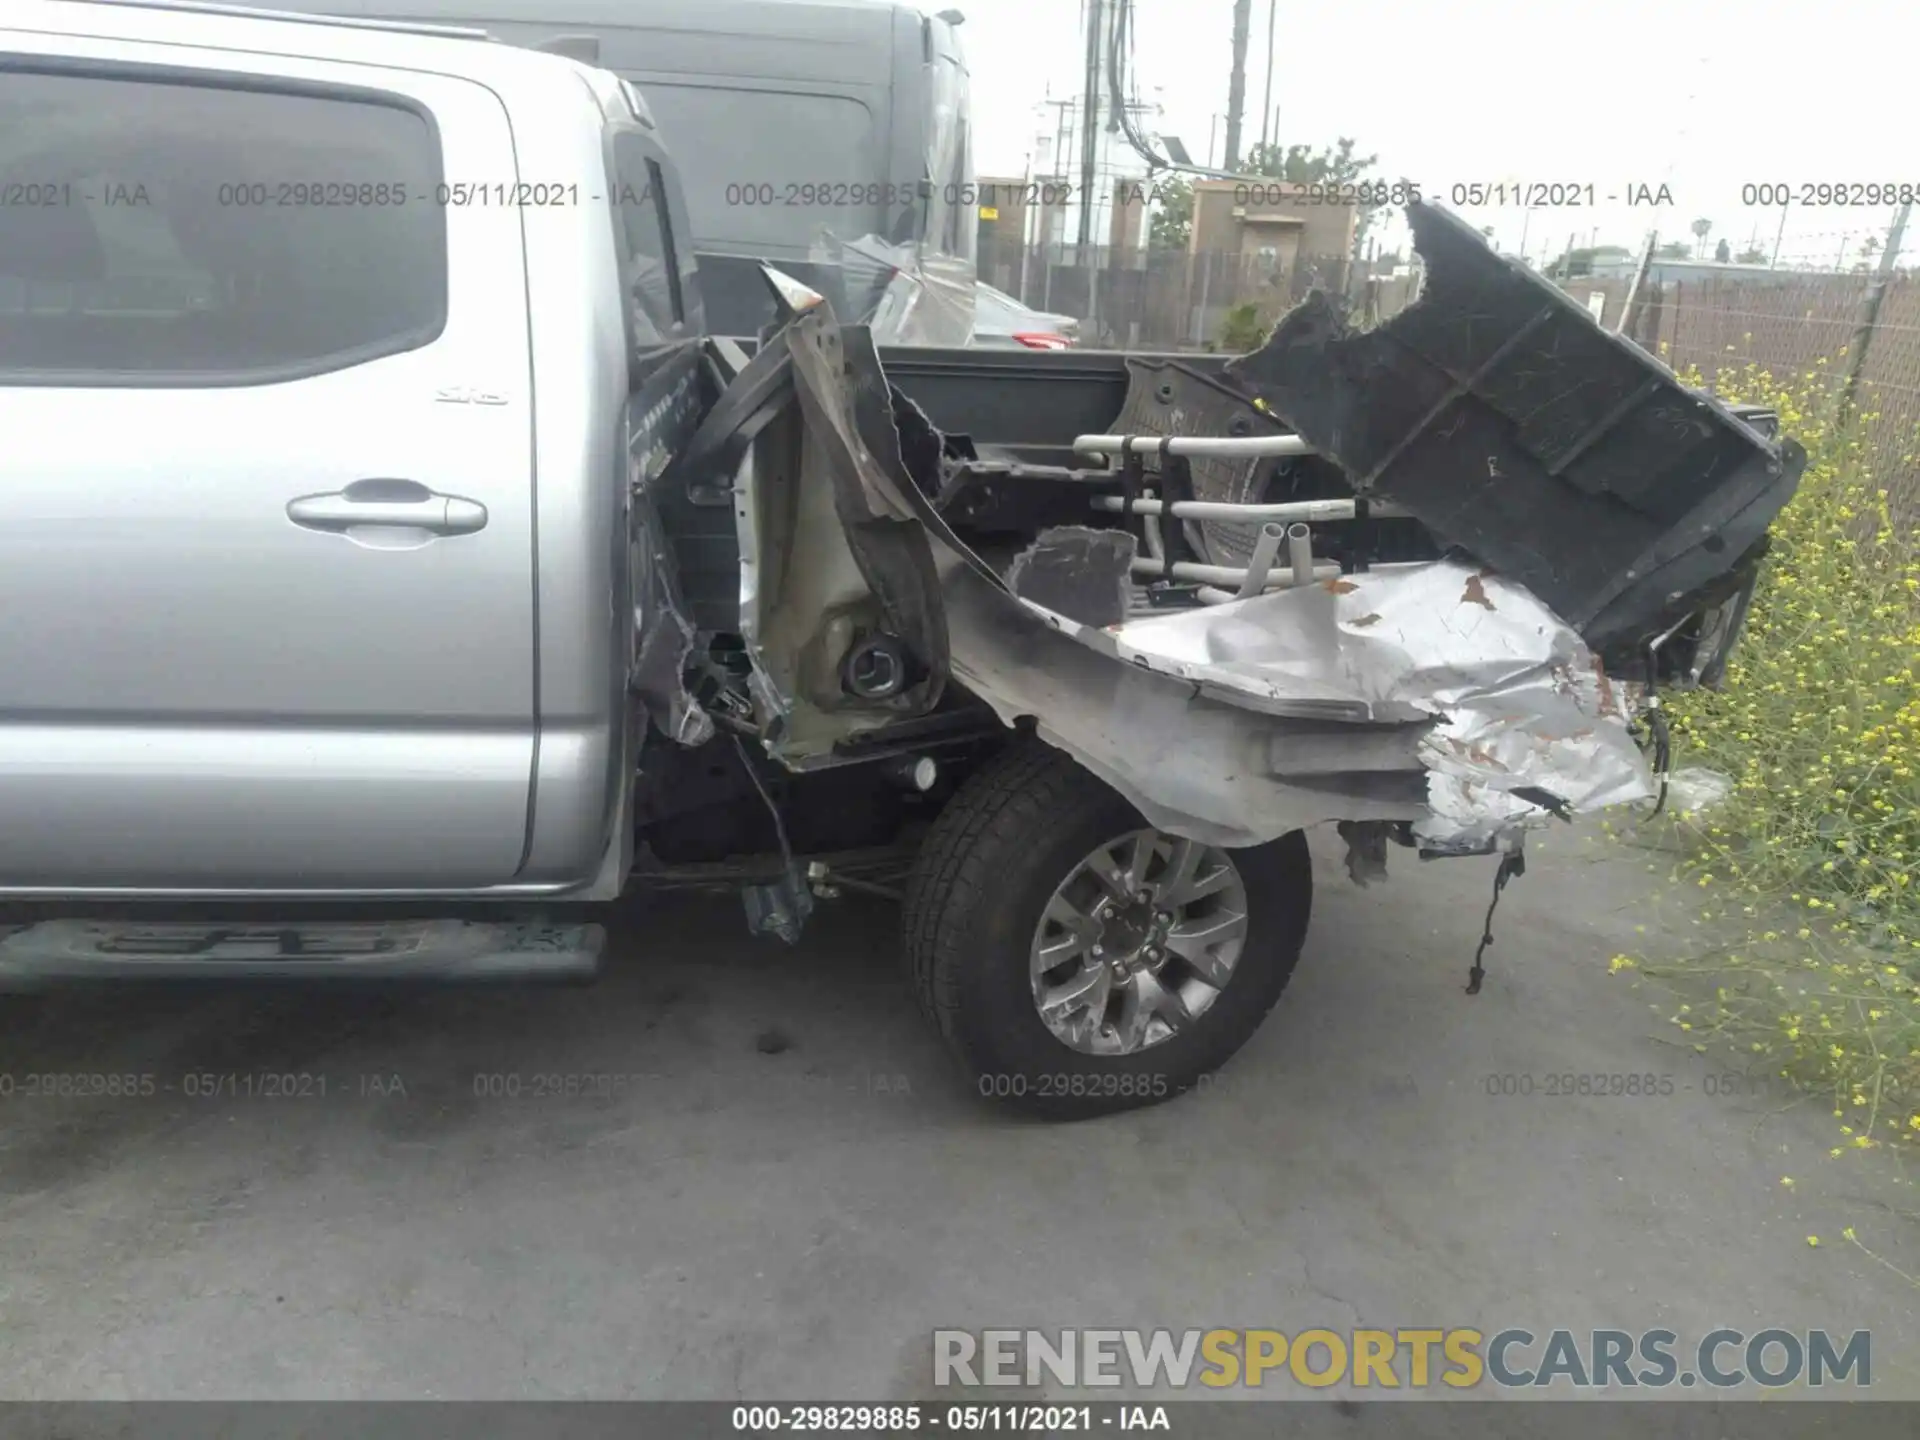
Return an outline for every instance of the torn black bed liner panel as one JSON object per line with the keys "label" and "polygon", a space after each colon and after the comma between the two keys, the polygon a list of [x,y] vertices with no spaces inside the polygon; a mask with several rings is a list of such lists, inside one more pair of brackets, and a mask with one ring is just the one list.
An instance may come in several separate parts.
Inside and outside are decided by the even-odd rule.
{"label": "torn black bed liner panel", "polygon": [[1434,530],[1533,591],[1599,649],[1639,643],[1671,622],[1677,606],[1727,572],[1758,539],[1795,490],[1806,456],[1794,441],[1770,442],[1717,401],[1687,389],[1666,367],[1628,340],[1604,330],[1572,297],[1524,267],[1502,259],[1473,230],[1447,211],[1416,203],[1407,212],[1427,272],[1418,302],[1371,332],[1351,333],[1331,298],[1316,292],[1285,318],[1265,347],[1230,364],[1226,378],[1264,400],[1280,419],[1344,469],[1358,493],[1393,498]]}
{"label": "torn black bed liner panel", "polygon": [[1096,629],[1117,625],[1127,618],[1132,601],[1131,566],[1136,554],[1136,539],[1128,531],[1059,525],[1041,532],[1032,544],[1015,556],[1005,578],[1010,591],[1017,597]]}

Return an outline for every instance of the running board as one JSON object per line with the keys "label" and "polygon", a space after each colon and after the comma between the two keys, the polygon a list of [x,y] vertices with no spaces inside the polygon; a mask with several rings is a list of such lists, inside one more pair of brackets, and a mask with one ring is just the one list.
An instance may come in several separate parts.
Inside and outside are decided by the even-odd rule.
{"label": "running board", "polygon": [[607,936],[603,926],[426,919],[376,922],[149,922],[133,920],[53,920],[0,932],[0,990],[32,989],[69,981],[144,979],[169,980],[436,981],[440,982],[541,981],[583,982],[597,977]]}

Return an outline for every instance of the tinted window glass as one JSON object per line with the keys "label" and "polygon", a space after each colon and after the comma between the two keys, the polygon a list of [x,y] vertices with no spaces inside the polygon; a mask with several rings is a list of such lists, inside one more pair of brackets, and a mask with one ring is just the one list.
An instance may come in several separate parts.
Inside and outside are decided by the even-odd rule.
{"label": "tinted window glass", "polygon": [[371,100],[138,79],[0,70],[0,372],[22,376],[224,376],[314,371],[423,345],[441,330],[446,310],[445,219],[435,195],[442,176],[431,122],[409,109]]}
{"label": "tinted window glass", "polygon": [[672,151],[685,192],[695,238],[701,246],[758,256],[803,258],[823,230],[845,240],[886,230],[886,217],[909,201],[919,174],[888,178],[871,114],[863,104],[847,98],[745,89],[697,88],[654,81],[637,80]]}
{"label": "tinted window glass", "polygon": [[614,135],[616,195],[625,247],[629,292],[637,308],[637,329],[641,339],[658,338],[684,318],[684,307],[668,218],[664,182],[658,165],[648,157],[646,144],[638,134],[627,130]]}

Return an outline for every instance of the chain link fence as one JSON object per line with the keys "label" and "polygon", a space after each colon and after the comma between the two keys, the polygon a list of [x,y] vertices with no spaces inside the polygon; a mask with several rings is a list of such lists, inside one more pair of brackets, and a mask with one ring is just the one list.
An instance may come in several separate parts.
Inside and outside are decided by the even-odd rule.
{"label": "chain link fence", "polygon": [[[1902,524],[1920,524],[1920,278],[1902,271],[1887,276],[1783,271],[1774,274],[1680,280],[1648,285],[1631,328],[1632,338],[1676,369],[1696,368],[1711,388],[1721,375],[1756,365],[1784,383],[1806,376],[1817,381],[1837,404],[1850,386],[1858,436],[1874,473],[1888,489],[1891,507]],[[1624,278],[1566,280],[1562,286],[1611,326],[1618,326],[1630,284]]]}

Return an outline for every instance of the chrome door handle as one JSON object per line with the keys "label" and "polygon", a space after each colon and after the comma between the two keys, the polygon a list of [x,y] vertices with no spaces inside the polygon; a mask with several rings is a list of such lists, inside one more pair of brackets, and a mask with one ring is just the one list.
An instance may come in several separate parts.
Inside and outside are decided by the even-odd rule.
{"label": "chrome door handle", "polygon": [[336,533],[366,527],[389,527],[423,530],[440,535],[468,534],[483,529],[489,517],[485,505],[462,497],[438,494],[413,481],[380,479],[357,481],[338,492],[301,496],[286,504],[288,519],[305,528]]}

